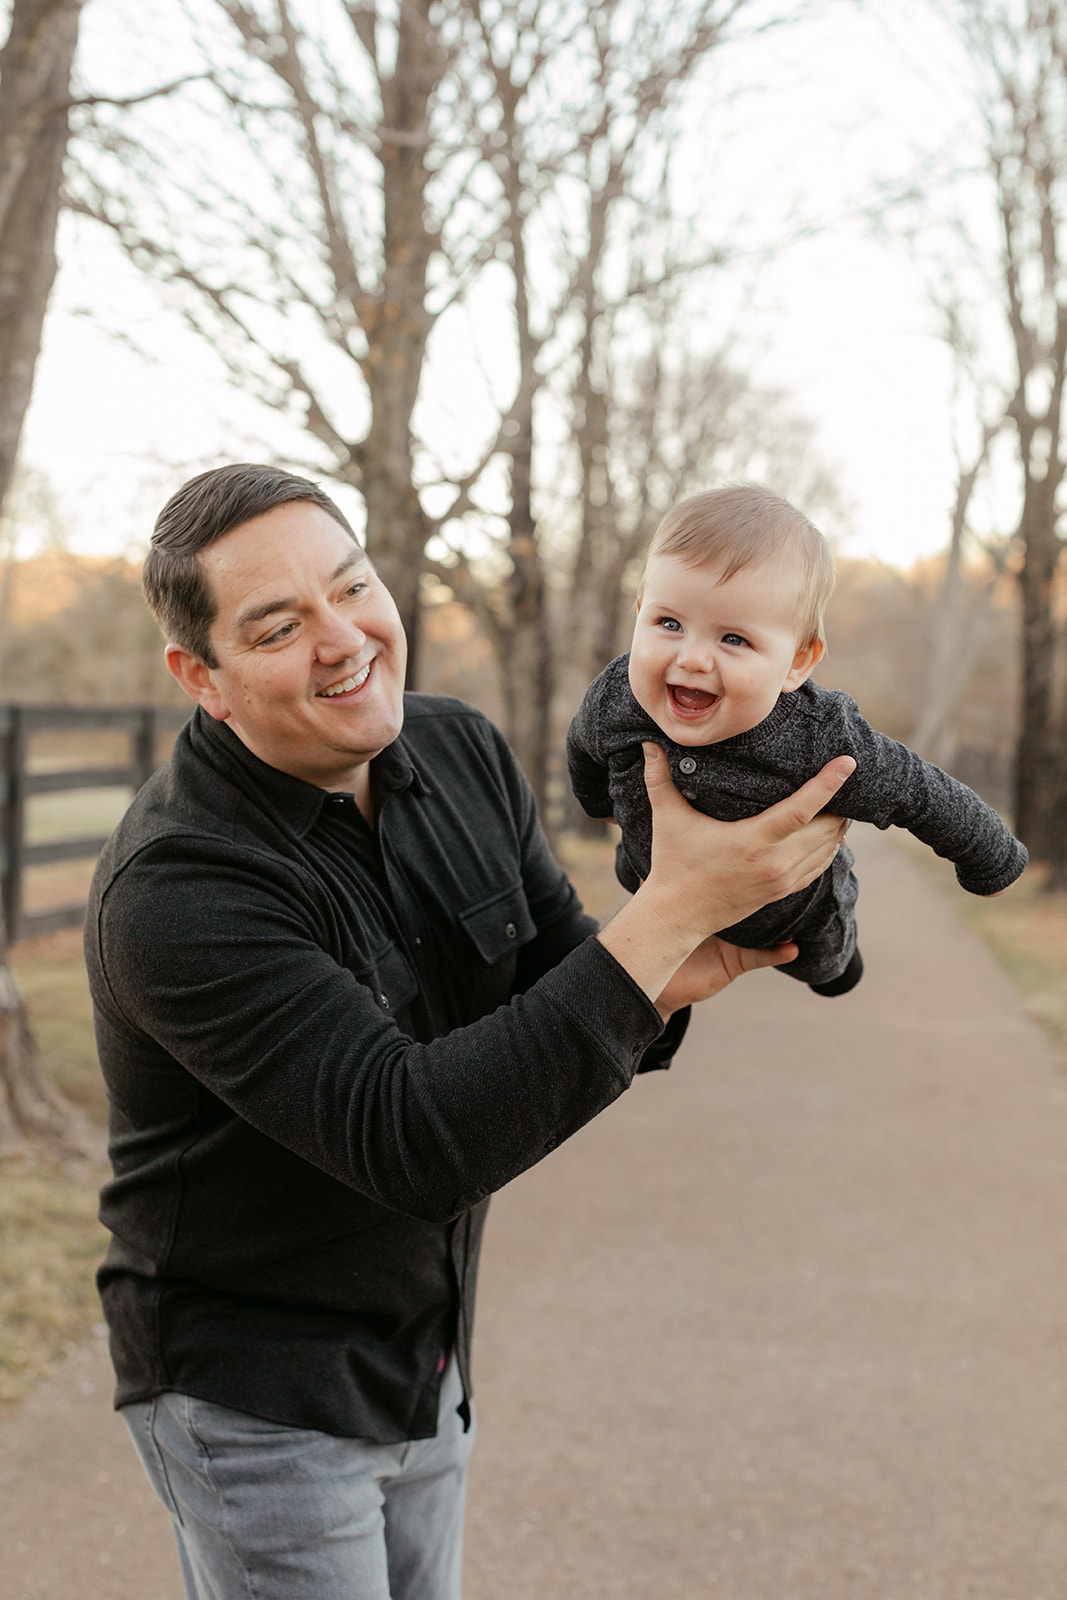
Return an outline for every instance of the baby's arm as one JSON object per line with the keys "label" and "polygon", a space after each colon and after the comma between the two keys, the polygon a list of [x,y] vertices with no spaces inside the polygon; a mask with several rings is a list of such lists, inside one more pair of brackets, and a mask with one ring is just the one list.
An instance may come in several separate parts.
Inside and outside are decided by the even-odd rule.
{"label": "baby's arm", "polygon": [[609,789],[609,772],[607,762],[598,758],[599,741],[597,735],[601,710],[598,678],[590,687],[568,731],[566,746],[569,775],[574,794],[588,815],[603,818],[612,816],[614,808]]}
{"label": "baby's arm", "polygon": [[827,732],[836,752],[846,750],[857,759],[857,771],[838,794],[842,814],[883,827],[904,827],[939,855],[953,861],[961,887],[984,897],[1003,891],[1019,878],[1028,861],[1027,851],[998,816],[975,792],[904,746],[871,728],[847,696],[838,696],[847,728]]}

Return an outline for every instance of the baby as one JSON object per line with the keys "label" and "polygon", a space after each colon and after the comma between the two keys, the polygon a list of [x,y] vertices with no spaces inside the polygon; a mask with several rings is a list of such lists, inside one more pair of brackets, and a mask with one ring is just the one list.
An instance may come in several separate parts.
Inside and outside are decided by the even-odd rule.
{"label": "baby", "polygon": [[[1014,882],[1026,866],[1027,850],[973,791],[868,725],[850,696],[812,683],[810,675],[824,653],[823,614],[834,584],[833,560],[825,539],[800,511],[761,486],[742,484],[698,495],[680,503],[664,519],[653,538],[642,579],[631,651],[612,662],[591,685],[567,737],[573,792],[592,817],[614,817],[623,832],[616,859],[617,878],[632,892],[650,871],[651,811],[644,784],[641,741],[655,741],[668,753],[674,784],[697,809],[726,821],[751,815],[786,797],[836,755],[853,755],[858,767],[833,799],[833,812],[882,827],[901,826],[955,864],[959,884],[975,894],[993,895]],[[864,966],[856,943],[854,858],[844,845],[830,868],[814,884],[721,931],[725,941],[761,949],[792,939],[800,946],[796,959],[780,968],[826,997],[844,994],[859,981]]]}

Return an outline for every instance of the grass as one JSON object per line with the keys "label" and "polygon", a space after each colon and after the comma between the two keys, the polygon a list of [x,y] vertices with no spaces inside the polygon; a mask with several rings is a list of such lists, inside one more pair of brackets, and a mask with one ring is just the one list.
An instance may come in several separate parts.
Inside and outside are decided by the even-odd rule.
{"label": "grass", "polygon": [[89,1162],[65,1163],[32,1155],[4,1160],[0,1172],[0,1414],[54,1368],[57,1361],[88,1338],[101,1315],[92,1275],[105,1247],[105,1234],[96,1219],[97,1189],[104,1173]]}
{"label": "grass", "polygon": [[[0,1411],[23,1397],[71,1349],[89,1338],[100,1315],[92,1276],[105,1248],[105,1235],[96,1220],[97,1191],[105,1171],[91,1161],[63,1161],[32,1151],[0,1162]],[[1067,1054],[1067,896],[1044,895],[1042,869],[1032,866],[1007,897],[989,901],[958,893],[951,868],[902,833],[895,836],[931,880],[952,894],[955,910],[983,937],[1018,984],[1027,1007]],[[91,1011],[78,931],[69,930],[17,945],[12,962],[25,991],[45,1073],[94,1123],[103,1124],[106,1106],[92,1035]],[[624,897],[613,879],[613,842],[568,837],[561,856],[589,910],[600,918],[609,917]]]}
{"label": "grass", "polygon": [[[89,1338],[101,1315],[93,1275],[106,1247],[106,1234],[96,1219],[97,1193],[107,1169],[89,1159],[61,1159],[35,1148],[0,1161],[0,1414],[53,1369],[66,1353]],[[48,1078],[98,1126],[106,1119],[106,1102],[95,1051],[88,986],[81,955],[80,931],[68,930],[15,946],[12,963],[25,993],[43,1069]]]}
{"label": "grass", "polygon": [[106,1124],[106,1098],[96,1054],[88,983],[83,963],[81,930],[70,929],[26,941],[14,948],[13,965],[23,989],[43,1069],[49,1079],[98,1126]]}

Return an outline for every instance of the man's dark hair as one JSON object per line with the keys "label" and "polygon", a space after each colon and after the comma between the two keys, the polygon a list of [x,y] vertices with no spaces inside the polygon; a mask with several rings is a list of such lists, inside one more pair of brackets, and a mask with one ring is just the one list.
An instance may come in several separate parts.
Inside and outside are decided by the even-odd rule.
{"label": "man's dark hair", "polygon": [[216,615],[216,602],[199,562],[199,553],[231,530],[276,507],[290,502],[309,502],[329,514],[355,541],[355,534],[342,512],[316,483],[274,467],[257,464],[232,464],[204,472],[185,483],[167,502],[157,520],[141,576],[145,597],[166,637],[210,667],[218,666],[208,634]]}

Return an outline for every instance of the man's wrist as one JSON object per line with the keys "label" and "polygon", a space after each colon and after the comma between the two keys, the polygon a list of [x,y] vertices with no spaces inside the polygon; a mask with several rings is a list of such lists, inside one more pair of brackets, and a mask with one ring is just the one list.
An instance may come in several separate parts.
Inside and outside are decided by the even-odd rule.
{"label": "man's wrist", "polygon": [[645,884],[598,934],[597,938],[655,1004],[679,968],[703,940],[696,930],[685,926],[674,909],[662,906],[656,893]]}

